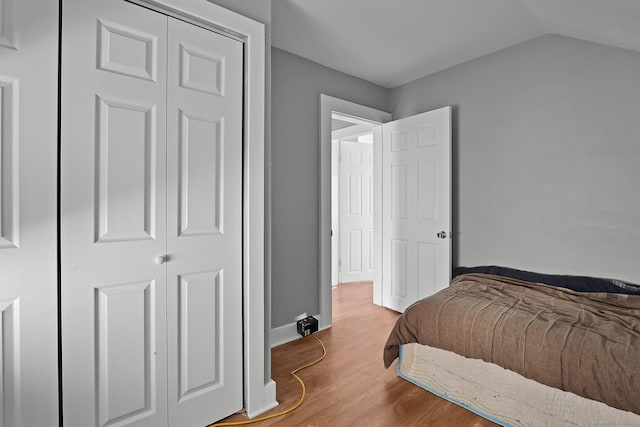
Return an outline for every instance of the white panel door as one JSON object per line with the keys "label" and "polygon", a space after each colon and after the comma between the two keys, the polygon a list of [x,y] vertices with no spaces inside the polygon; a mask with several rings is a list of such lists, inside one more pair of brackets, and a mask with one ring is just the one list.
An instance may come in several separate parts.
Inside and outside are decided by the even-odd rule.
{"label": "white panel door", "polygon": [[202,426],[242,409],[242,43],[120,0],[90,1],[69,0],[65,7],[63,43],[62,253],[64,417],[66,425]]}
{"label": "white panel door", "polygon": [[0,426],[14,427],[58,424],[57,311],[57,230],[56,186],[58,2],[31,0],[0,0]]}
{"label": "white panel door", "polygon": [[449,285],[451,271],[451,107],[444,108],[383,124],[383,306],[402,312],[412,303]]}
{"label": "white panel door", "polygon": [[169,416],[171,426],[203,426],[242,409],[242,91],[242,43],[174,19],[169,19],[167,136],[168,152],[168,229],[167,296],[169,363]]}
{"label": "white panel door", "polygon": [[340,216],[340,282],[347,282],[373,280],[373,144],[350,141],[340,141],[340,198],[339,202]]}
{"label": "white panel door", "polygon": [[158,426],[167,424],[166,269],[160,258],[166,251],[166,45],[167,17],[120,0],[65,0],[63,10],[61,197],[63,404],[64,421],[66,426]]}

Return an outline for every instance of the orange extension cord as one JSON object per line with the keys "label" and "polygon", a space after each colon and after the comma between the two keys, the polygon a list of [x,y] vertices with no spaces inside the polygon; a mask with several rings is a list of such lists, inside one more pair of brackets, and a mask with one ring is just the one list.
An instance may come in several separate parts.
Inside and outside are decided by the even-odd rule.
{"label": "orange extension cord", "polygon": [[304,401],[306,394],[306,388],[304,383],[300,377],[296,373],[304,369],[312,366],[318,363],[324,359],[327,353],[324,345],[320,339],[314,334],[312,336],[319,342],[323,349],[323,353],[321,357],[314,361],[304,365],[292,371],[291,375],[295,377],[300,384],[302,389],[302,393],[300,398],[296,404],[289,409],[276,413],[253,419],[249,420],[233,422],[227,422],[215,423],[208,426],[209,427],[234,426],[250,424],[278,417],[292,412],[298,408]]}

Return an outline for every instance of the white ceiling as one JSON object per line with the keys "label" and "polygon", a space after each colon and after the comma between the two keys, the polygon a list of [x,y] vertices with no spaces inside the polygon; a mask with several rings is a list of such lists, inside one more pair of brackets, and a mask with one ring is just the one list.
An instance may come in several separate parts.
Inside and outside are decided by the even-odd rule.
{"label": "white ceiling", "polygon": [[521,42],[546,34],[557,34],[640,51],[640,0],[272,0],[272,45],[329,67],[389,88],[395,87],[416,79]]}

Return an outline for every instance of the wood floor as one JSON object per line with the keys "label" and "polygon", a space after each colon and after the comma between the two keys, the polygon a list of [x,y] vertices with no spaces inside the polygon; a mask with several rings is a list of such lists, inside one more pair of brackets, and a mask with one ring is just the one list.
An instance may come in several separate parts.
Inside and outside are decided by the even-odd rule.
{"label": "wood floor", "polygon": [[[430,393],[396,376],[395,364],[386,371],[383,366],[382,351],[388,334],[398,317],[397,313],[372,304],[372,282],[355,282],[341,285],[333,290],[333,327],[317,334],[326,346],[327,356],[323,361],[298,373],[307,386],[307,397],[300,407],[290,414],[253,424],[257,426],[481,426],[496,426],[493,423]],[[289,374],[292,370],[319,357],[323,353],[320,344],[310,336],[272,349],[272,378],[277,382],[277,399],[280,405],[266,414],[282,411],[294,405],[299,398],[301,391],[299,383]],[[239,421],[248,419],[243,414],[237,414],[223,421]]]}

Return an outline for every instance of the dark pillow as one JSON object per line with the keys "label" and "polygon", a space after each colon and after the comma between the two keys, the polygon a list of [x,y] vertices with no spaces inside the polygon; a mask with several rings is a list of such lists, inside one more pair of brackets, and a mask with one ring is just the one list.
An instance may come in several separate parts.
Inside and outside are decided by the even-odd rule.
{"label": "dark pillow", "polygon": [[613,279],[598,278],[585,276],[559,275],[544,274],[519,270],[511,268],[498,266],[480,266],[476,267],[456,267],[453,271],[453,277],[461,274],[470,273],[478,273],[489,274],[513,278],[526,281],[546,284],[570,289],[580,292],[603,292],[629,294],[640,294],[640,285],[634,284]]}

